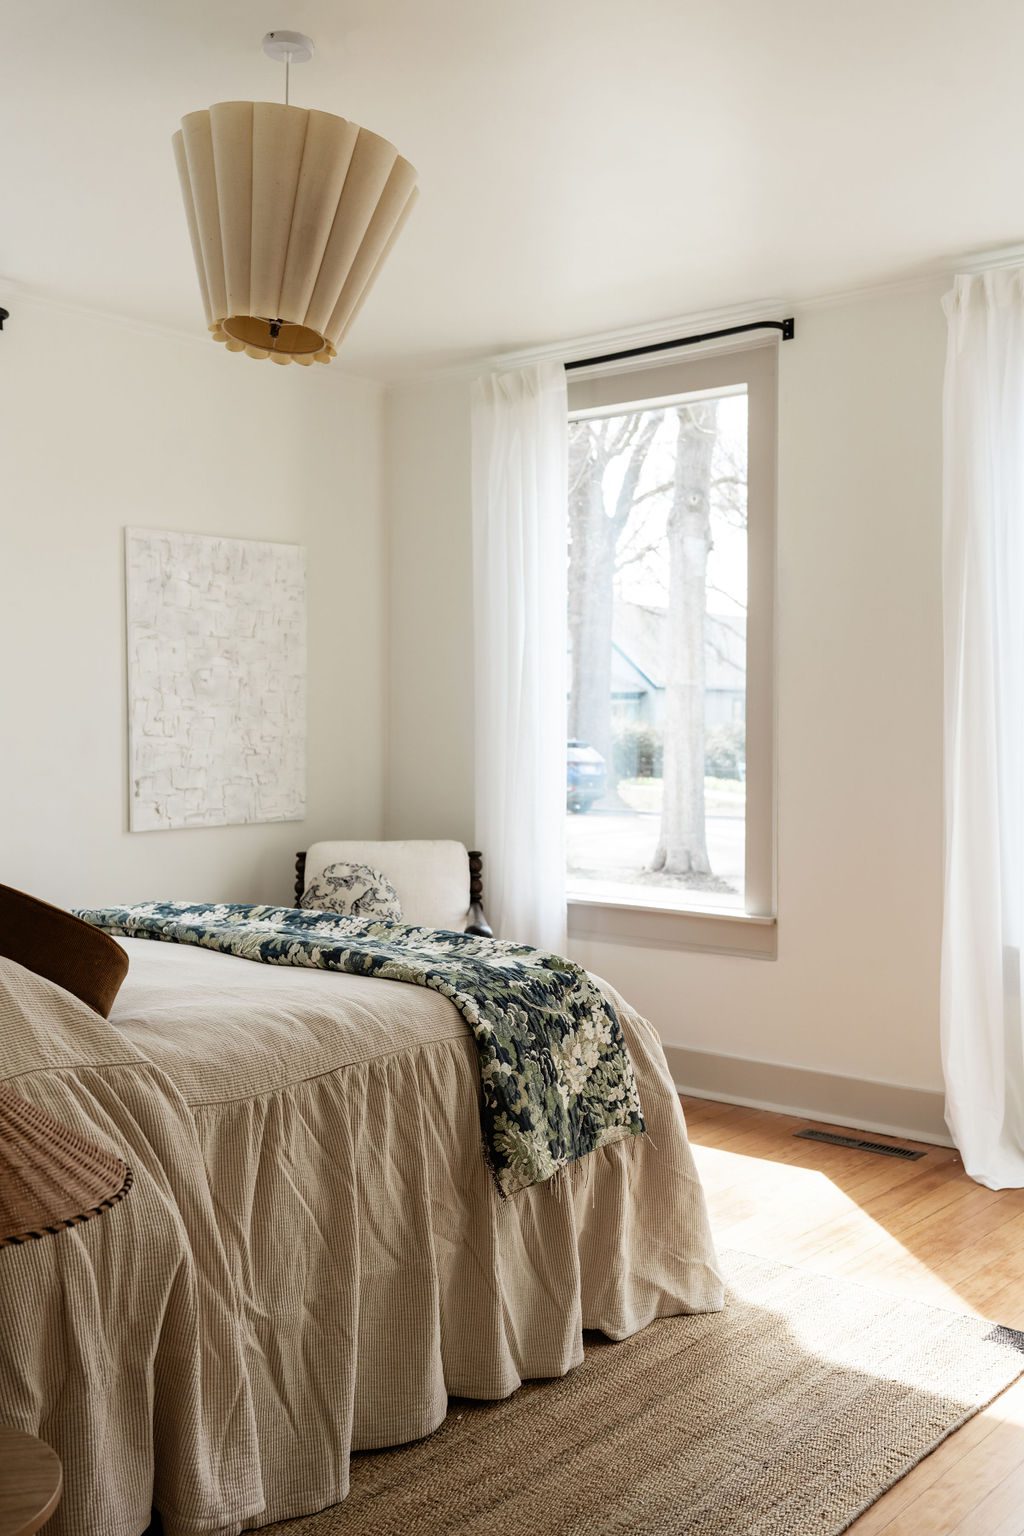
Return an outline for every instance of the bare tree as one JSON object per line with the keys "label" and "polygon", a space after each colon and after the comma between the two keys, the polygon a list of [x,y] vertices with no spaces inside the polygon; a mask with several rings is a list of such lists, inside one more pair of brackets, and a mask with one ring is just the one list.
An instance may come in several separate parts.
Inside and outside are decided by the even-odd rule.
{"label": "bare tree", "polygon": [[668,524],[669,567],[668,660],[665,712],[663,797],[659,840],[650,869],[676,875],[711,873],[706,841],[704,790],[704,734],[706,574],[711,541],[710,509],[712,460],[717,434],[717,401],[706,401],[677,407],[676,459]]}
{"label": "bare tree", "polygon": [[[614,582],[618,542],[635,505],[669,488],[664,485],[640,492],[639,485],[646,458],[664,415],[660,411],[643,411],[624,416],[574,422],[570,437],[569,488],[570,553],[568,577],[569,627],[572,653],[568,724],[570,737],[584,740],[600,752],[612,770],[611,680]],[[606,497],[605,479],[612,464],[625,455],[625,467],[615,498]]]}

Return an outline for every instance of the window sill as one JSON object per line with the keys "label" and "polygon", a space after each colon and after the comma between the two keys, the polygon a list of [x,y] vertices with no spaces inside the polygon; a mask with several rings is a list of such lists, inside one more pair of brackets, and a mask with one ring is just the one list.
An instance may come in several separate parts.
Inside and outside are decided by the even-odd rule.
{"label": "window sill", "polygon": [[631,902],[571,894],[568,898],[568,934],[570,939],[736,955],[741,957],[774,960],[777,956],[777,921],[775,917],[718,909],[690,909],[683,911]]}

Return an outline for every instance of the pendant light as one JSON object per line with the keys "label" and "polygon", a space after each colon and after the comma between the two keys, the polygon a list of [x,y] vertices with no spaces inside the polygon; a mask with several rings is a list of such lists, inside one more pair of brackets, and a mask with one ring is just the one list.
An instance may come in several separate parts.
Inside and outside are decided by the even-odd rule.
{"label": "pendant light", "polygon": [[290,68],[313,57],[313,42],[302,34],[277,30],[263,38],[264,52],[285,65],[285,103],[223,102],[185,116],[173,142],[208,329],[228,350],[281,363],[331,362],[354,321],[418,196],[415,170],[387,140],[336,115],[290,105]]}

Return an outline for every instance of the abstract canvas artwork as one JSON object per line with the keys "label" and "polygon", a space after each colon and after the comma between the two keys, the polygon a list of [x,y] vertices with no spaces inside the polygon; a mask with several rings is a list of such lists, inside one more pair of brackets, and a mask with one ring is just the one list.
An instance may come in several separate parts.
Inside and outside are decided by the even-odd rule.
{"label": "abstract canvas artwork", "polygon": [[305,814],[306,658],[305,550],[295,545],[129,528],[125,530],[129,715],[130,828],[139,831],[301,819]]}

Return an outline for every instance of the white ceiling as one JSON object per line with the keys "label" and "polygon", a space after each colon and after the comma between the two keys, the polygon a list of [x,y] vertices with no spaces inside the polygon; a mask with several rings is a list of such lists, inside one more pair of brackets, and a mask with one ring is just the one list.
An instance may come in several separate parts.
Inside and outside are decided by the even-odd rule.
{"label": "white ceiling", "polygon": [[317,58],[293,73],[293,101],[346,115],[391,139],[420,171],[422,198],[342,353],[343,367],[386,375],[743,302],[767,294],[796,298],[901,278],[968,252],[1024,238],[1024,2],[1016,0],[560,0],[17,0],[0,0],[0,272],[36,290],[201,334],[203,322],[168,139],[183,113],[222,99],[281,99],[281,71],[261,54],[261,35],[274,26],[303,30],[316,39]]}

